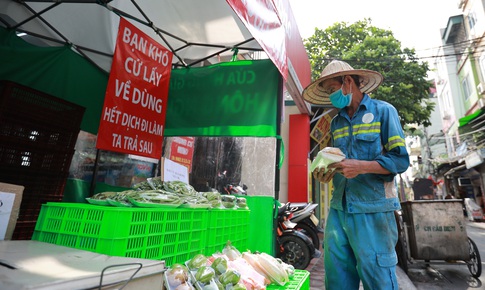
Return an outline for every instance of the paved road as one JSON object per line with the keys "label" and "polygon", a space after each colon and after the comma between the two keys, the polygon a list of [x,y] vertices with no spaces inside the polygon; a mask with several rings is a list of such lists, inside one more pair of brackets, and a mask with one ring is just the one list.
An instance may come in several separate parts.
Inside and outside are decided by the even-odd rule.
{"label": "paved road", "polygon": [[[415,261],[407,266],[409,267],[408,275],[400,268],[397,269],[397,273],[400,290],[453,290],[476,289],[485,290],[485,223],[472,222],[467,224],[467,235],[476,243],[483,261],[482,264],[483,269],[482,274],[478,279],[473,278],[470,273],[466,264],[462,263],[451,264],[443,262],[440,264],[431,264],[427,267],[425,261]],[[310,290],[320,290],[325,289],[324,284],[325,272],[323,262],[323,254],[322,257],[313,260],[307,269],[310,273]]]}
{"label": "paved road", "polygon": [[472,277],[468,268],[464,262],[448,263],[444,261],[439,261],[432,263],[427,266],[424,261],[414,261],[414,263],[409,265],[408,276],[418,290],[432,290],[437,289],[444,290],[481,289],[485,290],[485,262],[485,223],[475,222],[469,222],[467,225],[467,234],[476,244],[479,250],[482,261],[482,275],[477,279]]}

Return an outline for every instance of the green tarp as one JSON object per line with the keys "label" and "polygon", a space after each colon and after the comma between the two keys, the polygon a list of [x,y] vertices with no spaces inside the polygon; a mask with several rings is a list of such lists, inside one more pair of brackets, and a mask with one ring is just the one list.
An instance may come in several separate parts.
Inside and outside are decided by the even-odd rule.
{"label": "green tarp", "polygon": [[108,79],[108,75],[87,61],[83,57],[71,50],[70,46],[52,47],[38,47],[30,44],[19,38],[13,30],[6,30],[0,27],[0,80],[8,80],[37,90],[82,106],[86,108],[80,129],[93,134],[97,134]]}
{"label": "green tarp", "polygon": [[259,60],[255,61],[240,61],[223,63],[199,68],[187,68],[172,70],[169,93],[166,121],[165,136],[239,136],[272,137],[277,136],[277,109],[279,81],[279,72],[270,60]]}
{"label": "green tarp", "polygon": [[[271,137],[276,135],[278,91],[280,78],[279,72],[270,60],[259,60],[257,61],[239,61],[223,63],[205,67],[176,69],[172,70],[164,136],[238,136]],[[82,130],[93,134],[97,134],[109,76],[75,52],[69,46],[53,47],[40,47],[27,43],[12,31],[0,27],[0,80],[7,80],[21,84],[87,108],[81,124]]]}

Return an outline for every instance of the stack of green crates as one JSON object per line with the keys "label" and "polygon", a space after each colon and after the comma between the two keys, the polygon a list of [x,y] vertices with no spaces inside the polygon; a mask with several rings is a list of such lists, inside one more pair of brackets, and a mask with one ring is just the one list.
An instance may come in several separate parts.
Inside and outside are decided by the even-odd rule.
{"label": "stack of green crates", "polygon": [[168,266],[177,263],[182,263],[199,253],[204,252],[207,241],[208,213],[207,209],[169,208],[129,208],[101,206],[79,203],[50,202],[43,204],[38,218],[32,240],[36,240],[88,251],[115,256],[164,260]]}
{"label": "stack of green crates", "polygon": [[100,206],[80,203],[50,202],[42,205],[32,239],[53,244],[115,256],[165,260],[166,264],[182,263],[199,253],[210,255],[216,252],[221,252],[228,241],[235,247],[244,251],[248,248],[250,210],[246,209],[169,208],[152,208]]}
{"label": "stack of green crates", "polygon": [[300,270],[296,269],[294,275],[287,284],[283,286],[272,284],[267,286],[266,289],[269,290],[283,289],[288,290],[309,290],[310,288],[310,274],[308,271],[304,270]]}
{"label": "stack of green crates", "polygon": [[211,255],[217,252],[221,252],[229,240],[229,242],[240,251],[246,251],[248,247],[249,226],[250,210],[238,208],[236,209],[209,209],[209,218],[207,236],[207,241],[205,255]]}

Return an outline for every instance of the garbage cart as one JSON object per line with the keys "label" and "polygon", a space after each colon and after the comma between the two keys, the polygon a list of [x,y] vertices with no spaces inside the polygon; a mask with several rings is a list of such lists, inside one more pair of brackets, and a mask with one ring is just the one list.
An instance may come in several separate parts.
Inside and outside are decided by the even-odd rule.
{"label": "garbage cart", "polygon": [[398,262],[402,269],[407,272],[408,267],[407,262],[414,260],[423,260],[428,263],[441,260],[446,262],[455,261],[464,261],[473,277],[478,278],[481,274],[482,268],[480,255],[477,247],[474,241],[467,236],[466,225],[466,220],[464,214],[462,200],[456,199],[450,199],[446,200],[428,200],[408,201],[400,203],[403,210],[396,212],[396,217],[399,235],[399,239],[396,248],[396,252],[398,256]]}

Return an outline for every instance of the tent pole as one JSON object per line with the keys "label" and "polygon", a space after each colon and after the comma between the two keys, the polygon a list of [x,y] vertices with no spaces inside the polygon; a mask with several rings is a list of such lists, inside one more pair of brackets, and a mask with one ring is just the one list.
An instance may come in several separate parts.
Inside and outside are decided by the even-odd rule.
{"label": "tent pole", "polygon": [[280,154],[282,138],[280,137],[281,133],[282,108],[284,103],[283,94],[283,80],[281,74],[279,74],[278,89],[277,97],[278,97],[277,105],[276,124],[276,133],[277,137],[276,142],[276,149],[275,184],[275,193],[274,195],[276,200],[279,200],[280,182],[280,162],[281,154]]}
{"label": "tent pole", "polygon": [[94,195],[94,189],[95,191],[97,177],[99,165],[100,150],[98,149],[96,149],[96,155],[93,172],[91,183],[88,196],[90,197]]}

